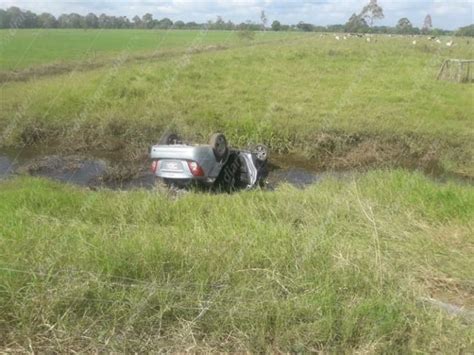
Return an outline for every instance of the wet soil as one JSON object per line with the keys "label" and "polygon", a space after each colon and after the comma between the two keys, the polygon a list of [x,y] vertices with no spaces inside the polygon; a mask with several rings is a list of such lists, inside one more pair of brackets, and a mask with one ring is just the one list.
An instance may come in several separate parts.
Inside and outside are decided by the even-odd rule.
{"label": "wet soil", "polygon": [[[57,181],[96,189],[101,187],[127,190],[137,188],[151,189],[156,186],[157,180],[149,169],[149,161],[145,157],[138,159],[126,160],[117,153],[103,152],[97,152],[85,155],[71,154],[65,155],[56,151],[52,148],[30,148],[20,149],[6,149],[0,150],[0,180],[19,175],[26,175],[44,177]],[[344,170],[332,169],[321,169],[310,160],[306,160],[295,156],[282,155],[272,157],[269,166],[269,175],[267,181],[267,187],[272,190],[281,184],[286,183],[302,188],[319,182],[327,177],[348,178],[363,171],[359,169]],[[452,181],[473,184],[472,180],[440,174],[434,175],[428,175],[439,182]]]}
{"label": "wet soil", "polygon": [[[156,180],[153,174],[149,170],[149,163],[147,159],[140,159],[136,161],[130,161],[122,160],[114,154],[96,152],[93,156],[71,155],[65,155],[55,154],[54,151],[42,150],[36,151],[28,148],[21,150],[0,150],[0,180],[14,176],[25,175],[45,177],[61,182],[94,188],[105,187],[115,189],[145,188],[150,189],[156,186]],[[270,167],[270,174],[268,180],[268,187],[273,188],[282,183],[290,183],[301,188],[321,180],[323,173],[309,170],[299,166],[291,167],[283,166],[273,163]]]}

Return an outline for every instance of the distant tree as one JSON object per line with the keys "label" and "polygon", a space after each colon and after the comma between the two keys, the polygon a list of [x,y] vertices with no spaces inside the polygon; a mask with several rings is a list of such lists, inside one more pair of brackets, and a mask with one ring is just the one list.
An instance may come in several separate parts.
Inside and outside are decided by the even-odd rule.
{"label": "distant tree", "polygon": [[103,13],[103,14],[100,15],[98,19],[99,24],[99,28],[111,28],[111,24],[110,17]]}
{"label": "distant tree", "polygon": [[23,13],[23,22],[21,27],[26,28],[35,28],[39,27],[38,16],[30,11],[27,11]]}
{"label": "distant tree", "polygon": [[431,15],[427,14],[424,20],[424,24],[422,28],[422,32],[426,34],[427,33],[429,33],[432,29],[433,25],[432,24],[432,19]]}
{"label": "distant tree", "polygon": [[224,30],[226,24],[222,16],[217,16],[216,20],[210,27],[210,28],[220,30]]}
{"label": "distant tree", "polygon": [[25,14],[17,7],[11,7],[6,10],[6,16],[8,20],[8,24],[7,27],[12,28],[24,28],[25,26]]}
{"label": "distant tree", "polygon": [[114,28],[127,29],[132,27],[132,24],[128,18],[129,17],[123,16],[122,16],[115,18],[115,19],[114,23],[116,27]]}
{"label": "distant tree", "polygon": [[264,10],[262,10],[260,16],[260,18],[262,26],[262,30],[265,31],[267,26],[268,20]]}
{"label": "distant tree", "polygon": [[408,18],[401,18],[398,22],[396,27],[397,33],[404,34],[412,34],[414,29],[412,24]]}
{"label": "distant tree", "polygon": [[142,21],[140,17],[136,15],[137,16],[134,16],[132,20],[135,28],[142,28]]}
{"label": "distant tree", "polygon": [[306,23],[305,23],[301,21],[301,22],[298,23],[297,28],[302,31],[306,32],[310,32],[313,31],[314,27],[312,24]]}
{"label": "distant tree", "polygon": [[168,18],[164,18],[157,22],[156,27],[160,29],[169,29],[173,27],[173,21],[172,21]]}
{"label": "distant tree", "polygon": [[174,27],[177,29],[183,29],[185,27],[185,23],[183,21],[179,20],[174,23]]}
{"label": "distant tree", "polygon": [[42,13],[42,14],[38,16],[38,22],[40,27],[45,28],[53,28],[57,27],[57,21],[55,17],[52,14],[48,13]]}
{"label": "distant tree", "polygon": [[69,17],[67,14],[61,14],[57,20],[59,29],[60,28],[66,28],[68,27]]}
{"label": "distant tree", "polygon": [[345,30],[345,26],[343,25],[328,25],[327,28],[328,32],[332,32],[335,33],[340,32],[344,32]]}
{"label": "distant tree", "polygon": [[195,22],[189,22],[185,24],[185,27],[188,29],[196,29],[200,27],[200,25]]}
{"label": "distant tree", "polygon": [[81,22],[82,16],[76,13],[71,13],[70,15],[69,13],[70,28],[79,28],[83,27],[81,26],[82,20]]}
{"label": "distant tree", "polygon": [[280,31],[281,29],[281,23],[277,20],[276,20],[272,23],[271,27],[273,31]]}
{"label": "distant tree", "polygon": [[463,27],[462,27],[456,31],[455,35],[458,36],[474,37],[474,24],[471,24],[471,25]]}
{"label": "distant tree", "polygon": [[143,27],[148,29],[153,28],[154,24],[153,15],[149,13],[146,13],[142,18],[142,23]]}
{"label": "distant tree", "polygon": [[370,0],[369,4],[364,7],[359,15],[361,18],[368,19],[369,21],[370,26],[372,26],[375,20],[383,19],[384,18],[384,14],[383,9],[382,7],[378,5],[377,0]]}
{"label": "distant tree", "polygon": [[94,14],[93,13],[89,13],[89,14],[85,16],[85,23],[87,28],[98,28],[99,26],[99,21],[98,17]]}
{"label": "distant tree", "polygon": [[234,30],[235,28],[235,24],[231,21],[229,19],[225,25],[225,29],[228,30]]}
{"label": "distant tree", "polygon": [[9,26],[9,18],[6,10],[0,9],[0,28],[8,28]]}
{"label": "distant tree", "polygon": [[313,31],[316,32],[327,32],[327,27],[323,26],[313,26]]}
{"label": "distant tree", "polygon": [[360,33],[367,32],[369,28],[369,27],[365,19],[359,15],[357,15],[354,13],[350,18],[346,24],[345,23],[344,30],[345,32],[354,33]]}

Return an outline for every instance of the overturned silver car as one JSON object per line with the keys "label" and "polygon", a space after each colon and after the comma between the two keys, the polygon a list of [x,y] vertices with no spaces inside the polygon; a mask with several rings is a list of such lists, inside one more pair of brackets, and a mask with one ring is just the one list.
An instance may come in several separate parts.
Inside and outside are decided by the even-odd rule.
{"label": "overturned silver car", "polygon": [[230,148],[224,135],[217,133],[212,136],[208,145],[192,145],[184,143],[177,134],[168,134],[163,137],[158,144],[151,147],[150,156],[152,163],[151,169],[155,176],[163,180],[166,184],[181,187],[186,187],[192,185],[199,185],[224,190],[246,189],[264,185],[267,174],[268,149],[263,145],[259,145],[247,150],[242,150]]}

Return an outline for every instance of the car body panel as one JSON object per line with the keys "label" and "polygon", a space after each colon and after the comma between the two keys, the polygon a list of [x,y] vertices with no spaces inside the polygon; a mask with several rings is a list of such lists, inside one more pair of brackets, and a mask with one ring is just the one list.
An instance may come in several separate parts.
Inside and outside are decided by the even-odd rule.
{"label": "car body panel", "polygon": [[[156,145],[150,148],[150,158],[156,162],[155,176],[162,179],[169,184],[174,184],[178,186],[186,186],[193,182],[197,182],[220,189],[229,190],[237,188],[251,188],[258,185],[262,180],[266,178],[266,161],[258,160],[254,151],[230,149],[223,161],[218,161],[211,146],[201,145],[171,144],[173,145]],[[203,172],[203,176],[194,176],[189,166],[190,161],[198,164]]]}
{"label": "car body panel", "polygon": [[[223,165],[221,162],[217,162],[213,151],[210,146],[171,145],[156,145],[151,148],[150,156],[152,160],[159,160],[155,176],[168,179],[187,179],[210,180],[214,179],[218,176]],[[197,162],[204,172],[204,177],[194,177],[189,168],[188,162]],[[168,164],[171,165],[175,164],[178,165],[178,169],[167,168]]]}

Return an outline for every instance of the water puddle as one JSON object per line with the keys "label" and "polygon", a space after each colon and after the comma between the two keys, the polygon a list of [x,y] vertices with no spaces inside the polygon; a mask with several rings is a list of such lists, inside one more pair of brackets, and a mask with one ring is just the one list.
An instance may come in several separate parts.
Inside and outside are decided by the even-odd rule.
{"label": "water puddle", "polygon": [[7,156],[0,155],[0,180],[1,180],[5,178],[13,172],[14,168],[13,161]]}
{"label": "water puddle", "polygon": [[[74,155],[64,156],[51,151],[28,149],[19,150],[0,150],[0,180],[17,175],[26,175],[44,177],[60,182],[89,187],[93,189],[103,187],[114,189],[128,190],[136,188],[151,189],[156,186],[156,180],[154,176],[149,170],[149,164],[148,160],[129,162],[121,161],[119,156],[115,155],[95,153],[94,157]],[[275,189],[279,184],[287,183],[303,189],[328,177],[348,178],[357,173],[352,171],[340,172],[317,172],[309,166],[307,161],[303,162],[289,157],[275,157],[271,160],[267,185],[269,189]],[[446,179],[434,178],[441,182]]]}

